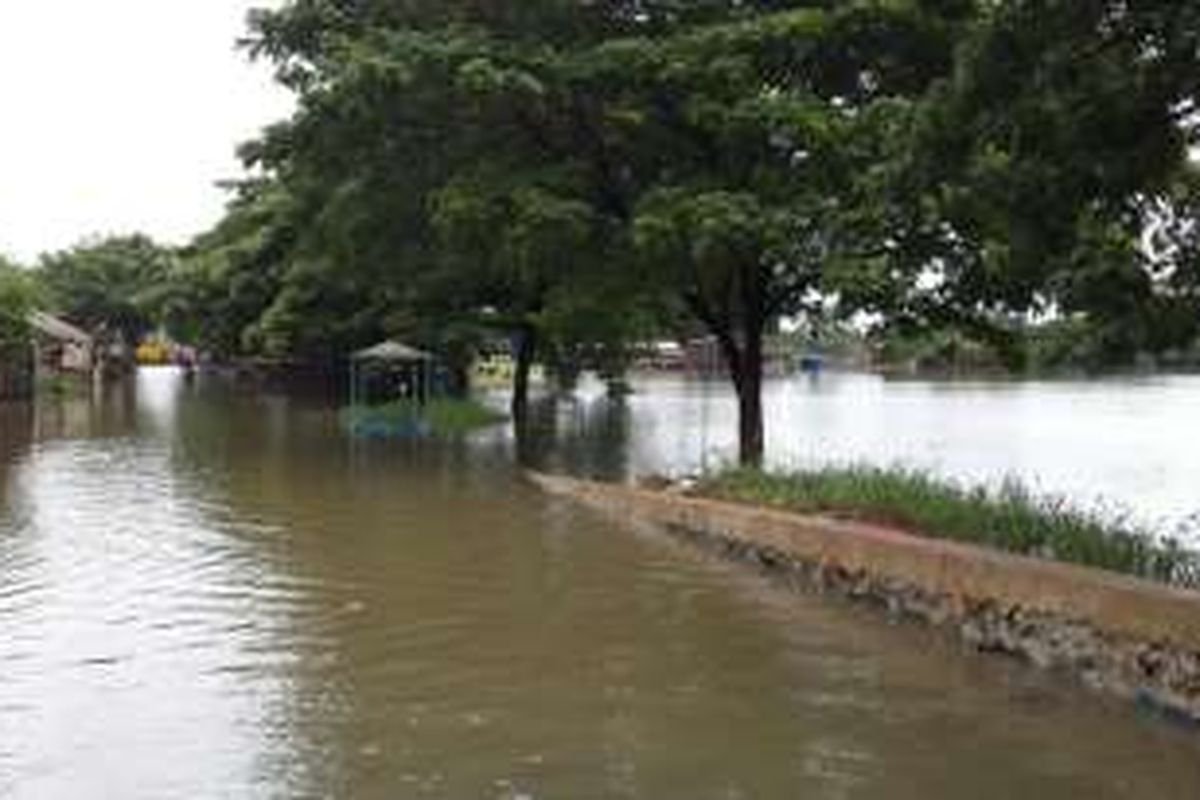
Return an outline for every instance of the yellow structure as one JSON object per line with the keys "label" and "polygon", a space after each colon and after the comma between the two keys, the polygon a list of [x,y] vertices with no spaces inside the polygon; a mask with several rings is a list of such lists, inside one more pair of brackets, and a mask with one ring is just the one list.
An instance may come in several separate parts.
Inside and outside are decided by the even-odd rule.
{"label": "yellow structure", "polygon": [[137,349],[135,354],[137,362],[142,365],[163,365],[171,362],[171,349],[166,343],[156,339],[146,339]]}

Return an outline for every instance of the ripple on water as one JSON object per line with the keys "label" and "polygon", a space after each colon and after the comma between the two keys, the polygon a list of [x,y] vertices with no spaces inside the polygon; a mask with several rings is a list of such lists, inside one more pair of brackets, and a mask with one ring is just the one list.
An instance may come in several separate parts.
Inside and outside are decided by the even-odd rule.
{"label": "ripple on water", "polygon": [[122,798],[261,797],[730,797],[899,798],[1050,796],[1194,798],[1200,785],[1200,751],[1191,740],[1006,665],[969,658],[936,637],[833,603],[782,591],[756,574],[653,532],[620,528],[530,492],[495,456],[462,446],[349,450],[332,429],[284,407],[179,394],[168,425],[158,417],[155,397],[144,398],[152,423],[115,435],[48,443],[21,457],[6,502],[17,511],[0,520],[0,797],[94,797],[97,785]]}

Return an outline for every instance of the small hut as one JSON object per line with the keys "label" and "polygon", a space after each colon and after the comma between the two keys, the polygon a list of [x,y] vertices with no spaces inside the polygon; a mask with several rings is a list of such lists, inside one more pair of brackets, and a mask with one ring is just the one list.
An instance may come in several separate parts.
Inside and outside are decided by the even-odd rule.
{"label": "small hut", "polygon": [[390,340],[354,353],[351,358],[351,405],[366,405],[403,401],[425,406],[433,392],[435,359],[433,355],[399,342]]}
{"label": "small hut", "polygon": [[85,377],[93,373],[95,342],[92,336],[63,320],[40,311],[32,311],[25,318],[25,330],[21,338],[8,342],[0,342],[0,400],[24,400],[32,396],[38,384],[45,380],[73,376]]}
{"label": "small hut", "polygon": [[95,340],[91,335],[61,319],[40,311],[29,314],[28,321],[31,329],[37,367],[53,374],[69,373],[89,374],[94,366]]}

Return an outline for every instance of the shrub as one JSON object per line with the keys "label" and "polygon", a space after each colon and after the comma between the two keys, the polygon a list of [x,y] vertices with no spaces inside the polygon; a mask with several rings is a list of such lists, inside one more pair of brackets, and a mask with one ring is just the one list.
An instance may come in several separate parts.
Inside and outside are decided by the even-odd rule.
{"label": "shrub", "polygon": [[353,432],[365,435],[388,436],[420,436],[427,435],[448,436],[459,435],[504,421],[505,416],[473,400],[468,399],[436,398],[423,405],[412,401],[399,401],[377,406],[354,406],[346,411],[346,421]]}

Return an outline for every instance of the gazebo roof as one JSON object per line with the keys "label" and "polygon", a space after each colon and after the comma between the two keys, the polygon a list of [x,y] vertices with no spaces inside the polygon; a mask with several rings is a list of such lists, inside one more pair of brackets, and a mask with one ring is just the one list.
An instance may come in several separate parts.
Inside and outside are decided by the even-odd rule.
{"label": "gazebo roof", "polygon": [[432,361],[435,357],[428,353],[393,340],[389,340],[355,353],[351,357],[356,361],[418,362]]}

